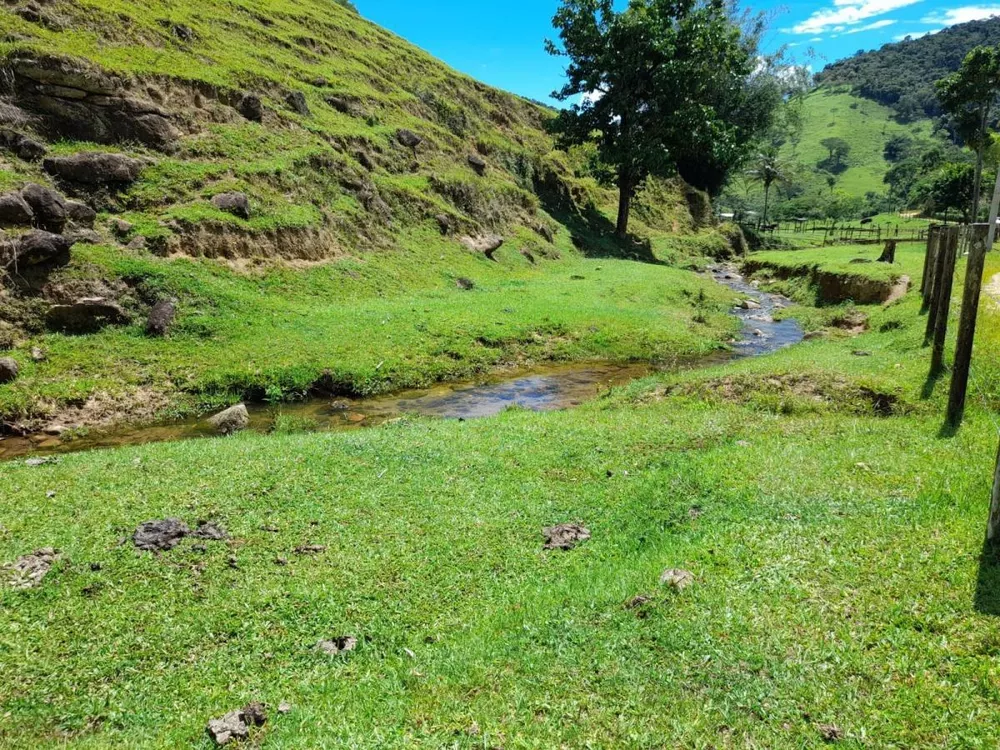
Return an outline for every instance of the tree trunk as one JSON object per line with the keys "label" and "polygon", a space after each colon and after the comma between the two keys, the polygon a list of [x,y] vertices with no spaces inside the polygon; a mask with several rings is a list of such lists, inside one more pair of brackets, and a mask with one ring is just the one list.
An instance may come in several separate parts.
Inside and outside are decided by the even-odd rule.
{"label": "tree trunk", "polygon": [[763,216],[763,224],[767,224],[768,217],[769,201],[769,194],[771,187],[770,183],[765,184],[765,200]]}
{"label": "tree trunk", "polygon": [[620,192],[618,216],[617,220],[616,231],[617,236],[623,238],[627,236],[629,223],[632,194],[632,182],[631,177],[624,170],[620,173],[619,180],[619,188]]}
{"label": "tree trunk", "polygon": [[981,192],[982,176],[984,165],[984,146],[981,144],[977,150],[977,155],[973,191],[972,213],[970,218],[969,223],[973,223],[978,220]]}

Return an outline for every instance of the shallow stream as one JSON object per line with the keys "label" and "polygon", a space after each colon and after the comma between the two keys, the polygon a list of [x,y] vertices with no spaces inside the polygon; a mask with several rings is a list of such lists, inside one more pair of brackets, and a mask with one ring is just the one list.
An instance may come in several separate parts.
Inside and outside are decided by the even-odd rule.
{"label": "shallow stream", "polygon": [[[575,407],[605,391],[659,370],[651,364],[576,363],[483,377],[477,381],[445,384],[426,389],[367,399],[315,399],[280,406],[250,405],[251,429],[264,433],[273,429],[277,412],[291,424],[318,431],[357,429],[377,425],[406,414],[458,419],[471,419],[494,415],[512,406],[538,411],[549,411]],[[718,364],[722,359],[763,356],[801,341],[804,334],[795,320],[774,321],[774,314],[792,303],[784,298],[759,291],[730,266],[710,268],[711,277],[733,290],[740,301],[751,300],[756,304],[735,306],[731,312],[743,321],[743,332],[732,344],[733,354],[707,358],[700,365]],[[186,421],[89,431],[85,436],[66,439],[47,434],[0,438],[0,460],[22,457],[212,436],[213,432],[198,417]]]}

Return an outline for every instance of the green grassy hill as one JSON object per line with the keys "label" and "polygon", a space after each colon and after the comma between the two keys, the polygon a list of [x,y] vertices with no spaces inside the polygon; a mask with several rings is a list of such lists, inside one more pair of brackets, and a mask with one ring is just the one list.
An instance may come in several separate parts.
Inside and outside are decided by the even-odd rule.
{"label": "green grassy hill", "polygon": [[828,138],[842,138],[850,144],[852,149],[846,161],[846,169],[837,178],[835,189],[852,196],[862,197],[869,192],[885,192],[883,179],[891,164],[884,159],[884,146],[895,136],[904,136],[917,140],[928,140],[932,137],[930,120],[922,120],[909,124],[901,124],[895,120],[893,110],[877,103],[854,95],[843,89],[831,89],[822,87],[808,94],[803,103],[802,112],[803,123],[801,140],[786,146],[782,155],[796,166],[798,179],[811,191],[826,192],[830,190],[820,165],[830,155],[821,142]]}
{"label": "green grassy hill", "polygon": [[[653,183],[638,200],[634,243],[614,242],[607,214],[616,199],[588,176],[586,154],[557,151],[544,127],[552,111],[464,76],[331,0],[259,0],[131,3],[114,0],[65,0],[34,6],[0,8],[0,63],[6,88],[0,108],[0,190],[7,213],[0,220],[0,354],[17,360],[21,377],[0,387],[0,421],[36,425],[71,417],[71,423],[148,417],[154,412],[249,398],[301,396],[317,379],[333,380],[344,393],[371,393],[453,377],[528,358],[657,356],[665,337],[618,330],[595,336],[591,320],[571,323],[545,298],[553,278],[567,280],[586,257],[674,258],[727,245],[719,235],[699,235],[681,183]],[[461,333],[428,331],[416,310],[441,306],[473,310]],[[145,334],[146,315],[157,302],[176,300],[177,320],[166,339]],[[34,182],[51,191],[29,212],[18,192]],[[39,251],[32,227],[63,233],[71,252],[45,238]],[[502,312],[516,289],[528,300],[516,313]],[[663,282],[679,295],[683,283],[667,271]],[[389,331],[380,352],[366,346]]]}

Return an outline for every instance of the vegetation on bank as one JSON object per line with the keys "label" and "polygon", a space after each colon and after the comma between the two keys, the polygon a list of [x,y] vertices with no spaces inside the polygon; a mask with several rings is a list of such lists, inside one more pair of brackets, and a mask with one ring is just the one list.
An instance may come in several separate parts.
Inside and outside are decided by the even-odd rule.
{"label": "vegetation on bank", "polygon": [[[206,721],[255,699],[270,705],[270,719],[256,736],[276,748],[328,743],[360,747],[604,744],[654,747],[670,743],[821,747],[827,742],[927,747],[956,742],[988,746],[1000,741],[993,715],[1000,632],[997,561],[981,547],[997,435],[986,410],[998,407],[1000,316],[984,301],[976,393],[969,422],[954,439],[940,436],[943,388],[928,382],[918,294],[893,305],[863,308],[869,332],[813,340],[771,357],[642,380],[576,410],[545,415],[514,411],[478,422],[410,420],[352,434],[242,436],[66,456],[50,466],[3,465],[2,561],[51,545],[62,555],[38,589],[0,591],[0,607],[11,626],[0,632],[0,745],[162,747],[198,744]],[[234,537],[229,543],[188,541],[160,555],[136,552],[127,539],[139,522],[164,517],[218,522]],[[564,522],[584,523],[593,537],[572,551],[543,551],[541,528]],[[695,584],[677,594],[657,581],[665,568],[691,570]],[[356,636],[358,648],[336,658],[316,650],[318,640]]]}

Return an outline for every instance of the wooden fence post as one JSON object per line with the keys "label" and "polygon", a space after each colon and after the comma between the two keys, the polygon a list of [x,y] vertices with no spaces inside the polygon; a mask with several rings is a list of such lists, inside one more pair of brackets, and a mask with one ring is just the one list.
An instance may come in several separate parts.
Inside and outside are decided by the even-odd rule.
{"label": "wooden fence post", "polygon": [[953,427],[960,426],[964,416],[975,336],[990,225],[977,224],[970,228],[970,245],[959,328],[947,415],[947,423]]}
{"label": "wooden fence post", "polygon": [[991,544],[996,544],[1000,539],[1000,452],[998,452],[997,462],[992,490],[990,510],[987,534],[987,541]]}
{"label": "wooden fence post", "polygon": [[940,276],[935,285],[936,289],[936,299],[935,303],[931,374],[936,375],[944,369],[944,357],[954,277],[954,272],[957,259],[960,227],[953,227],[947,232],[945,240],[946,244],[944,250],[940,253],[943,258]]}
{"label": "wooden fence post", "polygon": [[936,230],[927,282],[924,291],[924,308],[928,313],[928,317],[925,335],[926,341],[929,342],[934,330],[936,318],[938,289],[939,281],[943,273],[944,262],[950,229],[938,226]]}
{"label": "wooden fence post", "polygon": [[928,233],[923,276],[920,290],[923,295],[924,307],[928,306],[930,297],[929,292],[932,285],[932,274],[936,259],[939,233],[937,225],[932,225],[929,229]]}

